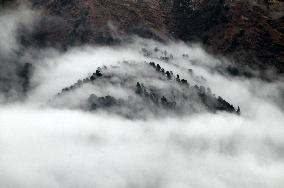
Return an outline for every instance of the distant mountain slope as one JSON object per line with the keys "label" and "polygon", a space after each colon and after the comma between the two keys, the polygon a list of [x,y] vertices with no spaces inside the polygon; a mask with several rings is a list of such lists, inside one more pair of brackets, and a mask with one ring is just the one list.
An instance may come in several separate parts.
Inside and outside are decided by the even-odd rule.
{"label": "distant mountain slope", "polygon": [[[254,69],[263,71],[269,69],[274,69],[274,71],[284,73],[284,44],[283,21],[283,17],[275,19],[271,17],[273,10],[263,8],[262,4],[252,4],[245,1],[203,1],[195,11],[189,11],[186,6],[178,6],[173,15],[172,22],[177,21],[172,27],[174,31],[175,37],[184,40],[199,40],[210,47],[213,52],[233,56],[233,58],[237,63],[238,67],[243,69],[247,67]],[[282,26],[278,25],[282,23]]]}
{"label": "distant mountain slope", "polygon": [[34,7],[43,10],[45,15],[50,16],[45,18],[40,26],[38,32],[33,36],[42,44],[56,43],[66,45],[74,45],[84,43],[103,43],[101,44],[116,42],[131,34],[136,34],[143,37],[161,39],[165,39],[168,35],[168,31],[165,24],[166,20],[164,13],[159,5],[158,1],[144,1],[140,3],[132,0],[117,1],[107,0],[73,0],[67,1],[59,0],[47,1],[31,0]]}
{"label": "distant mountain slope", "polygon": [[265,71],[271,69],[280,73],[284,73],[284,45],[283,18],[280,14],[284,3],[280,1],[251,1],[211,0],[207,1],[169,0],[142,0],[138,1],[130,0],[117,1],[105,0],[72,0],[68,1],[58,0],[30,0],[35,8],[43,10],[45,16],[37,30],[32,37],[26,40],[26,43],[35,43],[38,45],[64,46],[77,45],[84,43],[108,44],[118,42],[127,38],[128,34],[136,34],[143,37],[164,40],[171,38],[180,39],[186,41],[199,41],[204,43],[214,53],[218,53],[232,58],[240,69],[246,69],[248,68],[260,70],[263,77],[265,77]]}

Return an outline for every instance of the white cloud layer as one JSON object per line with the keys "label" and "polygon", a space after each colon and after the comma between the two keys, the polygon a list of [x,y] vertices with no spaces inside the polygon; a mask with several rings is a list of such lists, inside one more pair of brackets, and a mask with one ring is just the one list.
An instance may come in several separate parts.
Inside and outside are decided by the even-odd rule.
{"label": "white cloud layer", "polygon": [[[72,187],[127,188],[153,187],[174,188],[205,188],[209,187],[228,188],[250,187],[269,188],[282,188],[284,184],[284,141],[283,82],[268,83],[256,79],[234,78],[211,71],[222,61],[209,55],[199,46],[191,46],[181,43],[162,44],[152,41],[139,39],[132,43],[114,47],[85,47],[73,49],[63,54],[55,51],[45,51],[43,57],[35,61],[35,70],[32,80],[33,90],[28,93],[28,98],[24,102],[0,105],[0,188],[68,188]],[[223,97],[231,103],[242,107],[242,116],[225,113],[210,114],[204,113],[180,117],[150,118],[146,120],[130,120],[106,113],[91,113],[76,109],[59,109],[48,106],[47,102],[63,88],[70,85],[94,72],[98,66],[107,66],[116,65],[125,60],[134,61],[139,64],[149,61],[154,61],[186,78],[192,83],[210,86],[213,92]],[[174,59],[168,63],[158,59],[154,56],[145,58],[139,49],[146,47],[152,49],[156,46],[173,54]],[[62,102],[66,105],[73,102],[81,96],[80,92],[72,98]],[[194,78],[185,73],[190,67],[198,77]],[[137,74],[141,77],[147,73],[144,69],[138,69]],[[158,78],[150,81],[160,87]],[[12,21],[6,26],[10,31],[14,31],[14,26],[9,27]],[[6,38],[6,33],[1,32],[0,38]],[[0,23],[5,23],[7,19],[0,18]],[[182,54],[188,54],[189,58],[184,58]],[[119,90],[108,89],[112,93]],[[89,91],[83,88],[82,93]],[[105,88],[97,88],[98,92]],[[207,80],[200,80],[201,76]],[[135,69],[129,69],[130,73]],[[122,91],[120,95],[126,95]]]}

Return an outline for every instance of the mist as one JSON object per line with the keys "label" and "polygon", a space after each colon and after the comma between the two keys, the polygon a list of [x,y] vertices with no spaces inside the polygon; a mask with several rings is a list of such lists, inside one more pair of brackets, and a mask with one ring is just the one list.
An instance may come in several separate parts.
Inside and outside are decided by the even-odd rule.
{"label": "mist", "polygon": [[[284,119],[283,104],[284,88],[283,77],[270,83],[256,78],[235,77],[225,72],[217,71],[217,67],[235,64],[226,59],[209,54],[199,45],[173,41],[165,43],[134,37],[132,41],[113,46],[87,46],[75,47],[63,52],[51,48],[38,50],[34,49],[26,53],[33,65],[33,69],[29,83],[30,87],[23,98],[17,98],[18,94],[11,96],[4,95],[0,108],[0,187],[43,188],[68,187],[164,187],[172,188],[187,187],[201,188],[210,187],[267,187],[280,188],[284,186]],[[230,103],[241,108],[241,114],[220,111],[212,112],[205,108],[200,102],[193,99],[188,102],[194,109],[185,106],[174,111],[155,106],[140,99],[135,92],[135,85],[138,81],[162,96],[175,100],[177,104],[185,103],[182,97],[188,90],[172,79],[166,79],[149,66],[148,62],[153,62],[187,80],[191,87],[195,85],[209,87],[214,95],[220,96]],[[125,101],[124,105],[92,110],[85,107],[91,94],[101,97],[110,96]],[[85,78],[89,78],[98,68],[105,77],[87,83],[61,94],[62,90]],[[16,35],[10,36],[13,44],[8,47],[1,45],[1,52],[8,57],[12,56],[9,49],[18,47]],[[6,63],[1,72],[10,70]],[[6,32],[1,28],[0,37]],[[2,60],[1,65],[8,61]],[[6,82],[1,82],[1,88]]]}
{"label": "mist", "polygon": [[32,60],[29,53],[27,53],[28,50],[24,48],[21,43],[21,36],[26,32],[32,32],[34,27],[38,20],[40,14],[38,11],[32,10],[24,4],[19,3],[19,5],[15,7],[5,8],[5,9],[1,7],[0,12],[0,23],[1,27],[0,32],[0,102],[2,103],[12,101],[16,98],[19,98],[23,96],[23,92],[28,88],[24,88],[28,85],[27,80],[26,73],[29,72],[29,66]]}

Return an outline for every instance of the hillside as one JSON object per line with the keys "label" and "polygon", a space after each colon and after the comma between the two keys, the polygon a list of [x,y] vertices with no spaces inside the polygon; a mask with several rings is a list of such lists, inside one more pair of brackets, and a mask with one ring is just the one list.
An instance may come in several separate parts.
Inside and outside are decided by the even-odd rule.
{"label": "hillside", "polygon": [[65,47],[83,44],[83,43],[110,44],[128,39],[130,34],[135,34],[142,37],[158,39],[164,41],[173,38],[188,41],[200,42],[204,44],[208,50],[215,54],[225,55],[233,60],[242,73],[248,68],[261,71],[261,77],[265,77],[266,70],[272,70],[280,73],[284,73],[284,47],[283,16],[281,13],[283,6],[283,2],[279,1],[272,2],[260,1],[252,3],[245,1],[205,1],[163,0],[164,1],[152,0],[137,1],[131,0],[118,1],[102,0],[74,0],[70,1],[56,0],[41,1],[30,0],[34,8],[42,10],[45,16],[37,28],[36,32],[30,37],[23,41],[41,46],[58,46]]}

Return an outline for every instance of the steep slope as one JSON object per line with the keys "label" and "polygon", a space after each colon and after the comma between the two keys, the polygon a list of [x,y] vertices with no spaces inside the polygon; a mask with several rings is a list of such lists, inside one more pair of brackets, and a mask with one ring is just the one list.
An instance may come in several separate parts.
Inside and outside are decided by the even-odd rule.
{"label": "steep slope", "polygon": [[89,0],[72,1],[52,0],[45,1],[31,0],[34,7],[43,10],[45,17],[39,25],[37,31],[32,36],[24,41],[27,43],[35,43],[38,45],[67,46],[88,43],[106,44],[118,42],[125,39],[131,34],[136,34],[143,37],[164,40],[172,37],[186,41],[198,41],[204,43],[212,53],[217,53],[231,57],[236,62],[236,66],[243,72],[248,68],[253,69],[260,70],[262,77],[266,77],[265,70],[272,70],[280,73],[284,73],[284,47],[283,18],[281,14],[283,2],[279,1],[272,2],[260,1],[238,1],[222,0],[218,1],[212,0],[207,1],[167,0],[146,0],[142,1],[126,0],[121,1]]}
{"label": "steep slope", "polygon": [[284,73],[284,41],[283,26],[279,25],[283,22],[283,18],[273,18],[270,16],[273,10],[266,10],[261,6],[259,6],[264,4],[254,4],[244,1],[238,1],[234,2],[228,1],[203,1],[194,11],[187,6],[186,1],[179,1],[185,4],[184,6],[177,6],[173,8],[172,21],[177,20],[176,24],[171,25],[171,29],[174,31],[175,37],[184,40],[198,40],[209,46],[213,53],[219,53],[232,56],[238,67],[241,69],[251,68],[257,70],[261,70],[264,75],[264,70],[273,69],[277,72]]}
{"label": "steep slope", "polygon": [[74,0],[68,1],[57,0],[51,1],[44,1],[32,0],[32,3],[35,8],[43,10],[45,15],[47,16],[38,27],[38,31],[32,36],[39,41],[38,45],[45,45],[57,43],[65,46],[86,43],[112,43],[120,40],[126,37],[130,34],[137,34],[143,37],[159,39],[165,39],[168,32],[166,28],[164,14],[159,5],[158,1],[146,0],[148,1],[138,2],[131,0],[118,1],[104,0],[82,0],[78,1]]}

